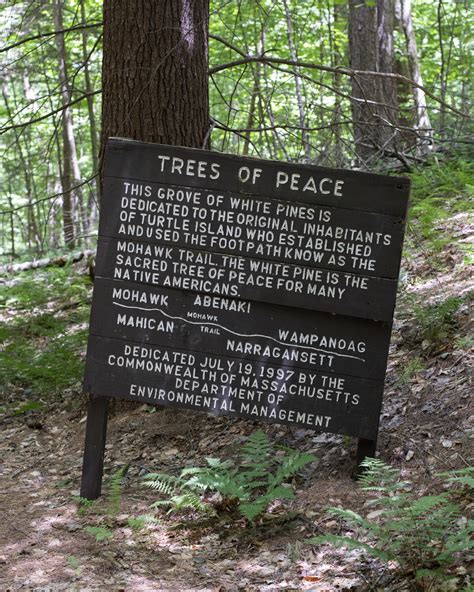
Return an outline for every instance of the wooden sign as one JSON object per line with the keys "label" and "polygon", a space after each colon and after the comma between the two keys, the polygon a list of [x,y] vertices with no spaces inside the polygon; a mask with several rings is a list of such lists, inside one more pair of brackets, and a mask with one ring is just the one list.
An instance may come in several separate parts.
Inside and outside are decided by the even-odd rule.
{"label": "wooden sign", "polygon": [[86,441],[82,493],[86,498],[99,496],[108,396],[267,421],[359,437],[359,457],[375,450],[402,246],[409,187],[408,179],[230,156],[207,151],[110,139],[106,154],[96,273],[84,386],[91,398]]}

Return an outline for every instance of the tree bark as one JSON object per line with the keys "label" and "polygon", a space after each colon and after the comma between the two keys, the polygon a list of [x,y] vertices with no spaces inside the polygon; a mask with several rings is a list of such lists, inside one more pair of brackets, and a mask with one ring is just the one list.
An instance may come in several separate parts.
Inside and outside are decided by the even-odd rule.
{"label": "tree bark", "polygon": [[145,141],[202,148],[208,146],[209,115],[208,94],[208,30],[209,0],[104,0],[103,77],[103,98],[101,148],[101,157],[108,137],[115,136]]}
{"label": "tree bark", "polygon": [[[352,108],[354,120],[355,152],[360,165],[367,165],[372,159],[382,156],[385,150],[392,151],[396,149],[398,114],[398,107],[394,81],[380,77],[359,75],[352,80]],[[382,72],[394,72],[393,63],[394,59],[393,46],[394,9],[393,0],[381,0],[369,5],[363,0],[349,0],[349,36],[350,64],[352,69]]]}

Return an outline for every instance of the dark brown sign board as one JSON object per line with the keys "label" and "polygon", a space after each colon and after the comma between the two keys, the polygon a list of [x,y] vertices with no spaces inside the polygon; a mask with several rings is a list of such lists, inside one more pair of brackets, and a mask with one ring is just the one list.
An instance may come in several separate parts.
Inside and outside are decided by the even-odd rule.
{"label": "dark brown sign board", "polygon": [[108,397],[272,422],[359,437],[358,460],[375,451],[409,193],[409,181],[404,178],[239,157],[214,152],[111,138],[106,149],[96,272],[84,385],[90,396],[81,495],[92,499],[100,495]]}

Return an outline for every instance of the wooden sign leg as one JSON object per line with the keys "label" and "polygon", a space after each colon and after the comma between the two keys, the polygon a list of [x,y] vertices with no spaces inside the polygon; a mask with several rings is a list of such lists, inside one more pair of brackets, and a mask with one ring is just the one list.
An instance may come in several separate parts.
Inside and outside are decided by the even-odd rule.
{"label": "wooden sign leg", "polygon": [[107,429],[108,399],[103,397],[96,397],[90,396],[88,407],[83,463],[80,496],[89,500],[97,499],[101,495],[101,491],[103,472],[103,463]]}
{"label": "wooden sign leg", "polygon": [[362,472],[361,464],[366,457],[374,458],[375,457],[377,441],[362,438],[358,438],[358,443],[356,457],[356,476],[359,476]]}

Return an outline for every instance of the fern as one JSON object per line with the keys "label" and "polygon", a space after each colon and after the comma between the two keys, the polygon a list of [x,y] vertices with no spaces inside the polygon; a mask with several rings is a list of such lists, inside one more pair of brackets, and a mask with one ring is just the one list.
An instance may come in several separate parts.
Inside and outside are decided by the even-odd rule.
{"label": "fern", "polygon": [[[414,574],[419,584],[430,588],[434,582],[446,578],[446,570],[456,563],[456,555],[474,548],[472,537],[474,530],[474,521],[469,521],[462,527],[459,522],[461,508],[451,500],[449,494],[427,495],[415,499],[407,489],[409,484],[400,480],[398,471],[377,459],[366,459],[363,464],[365,470],[360,480],[360,484],[364,492],[371,496],[370,505],[379,508],[377,520],[371,520],[347,509],[329,508],[327,512],[345,521],[355,529],[354,536],[322,535],[307,540],[312,544],[329,543],[338,546],[362,549],[384,561],[392,560],[400,565],[405,574]],[[471,483],[473,468],[443,474],[449,481],[467,486]]]}
{"label": "fern", "polygon": [[249,522],[253,522],[265,511],[270,503],[277,499],[290,499],[295,496],[293,490],[282,483],[316,458],[312,455],[288,449],[283,457],[277,457],[272,454],[271,446],[265,433],[260,430],[250,436],[242,447],[237,464],[229,460],[223,461],[217,458],[206,458],[206,467],[189,467],[182,470],[179,476],[156,473],[150,473],[144,477],[144,483],[167,498],[154,503],[153,507],[165,506],[169,508],[169,512],[190,509],[201,512],[215,512],[215,508],[206,498],[206,494],[217,492],[220,496],[220,506],[228,509],[237,508],[242,516]]}
{"label": "fern", "polygon": [[113,536],[113,531],[106,527],[102,526],[96,526],[98,527],[91,526],[85,528],[86,532],[94,536],[97,542],[107,540]]}
{"label": "fern", "polygon": [[130,465],[126,465],[115,472],[110,477],[108,483],[108,514],[111,516],[115,516],[119,513],[121,504],[123,485],[123,481]]}

